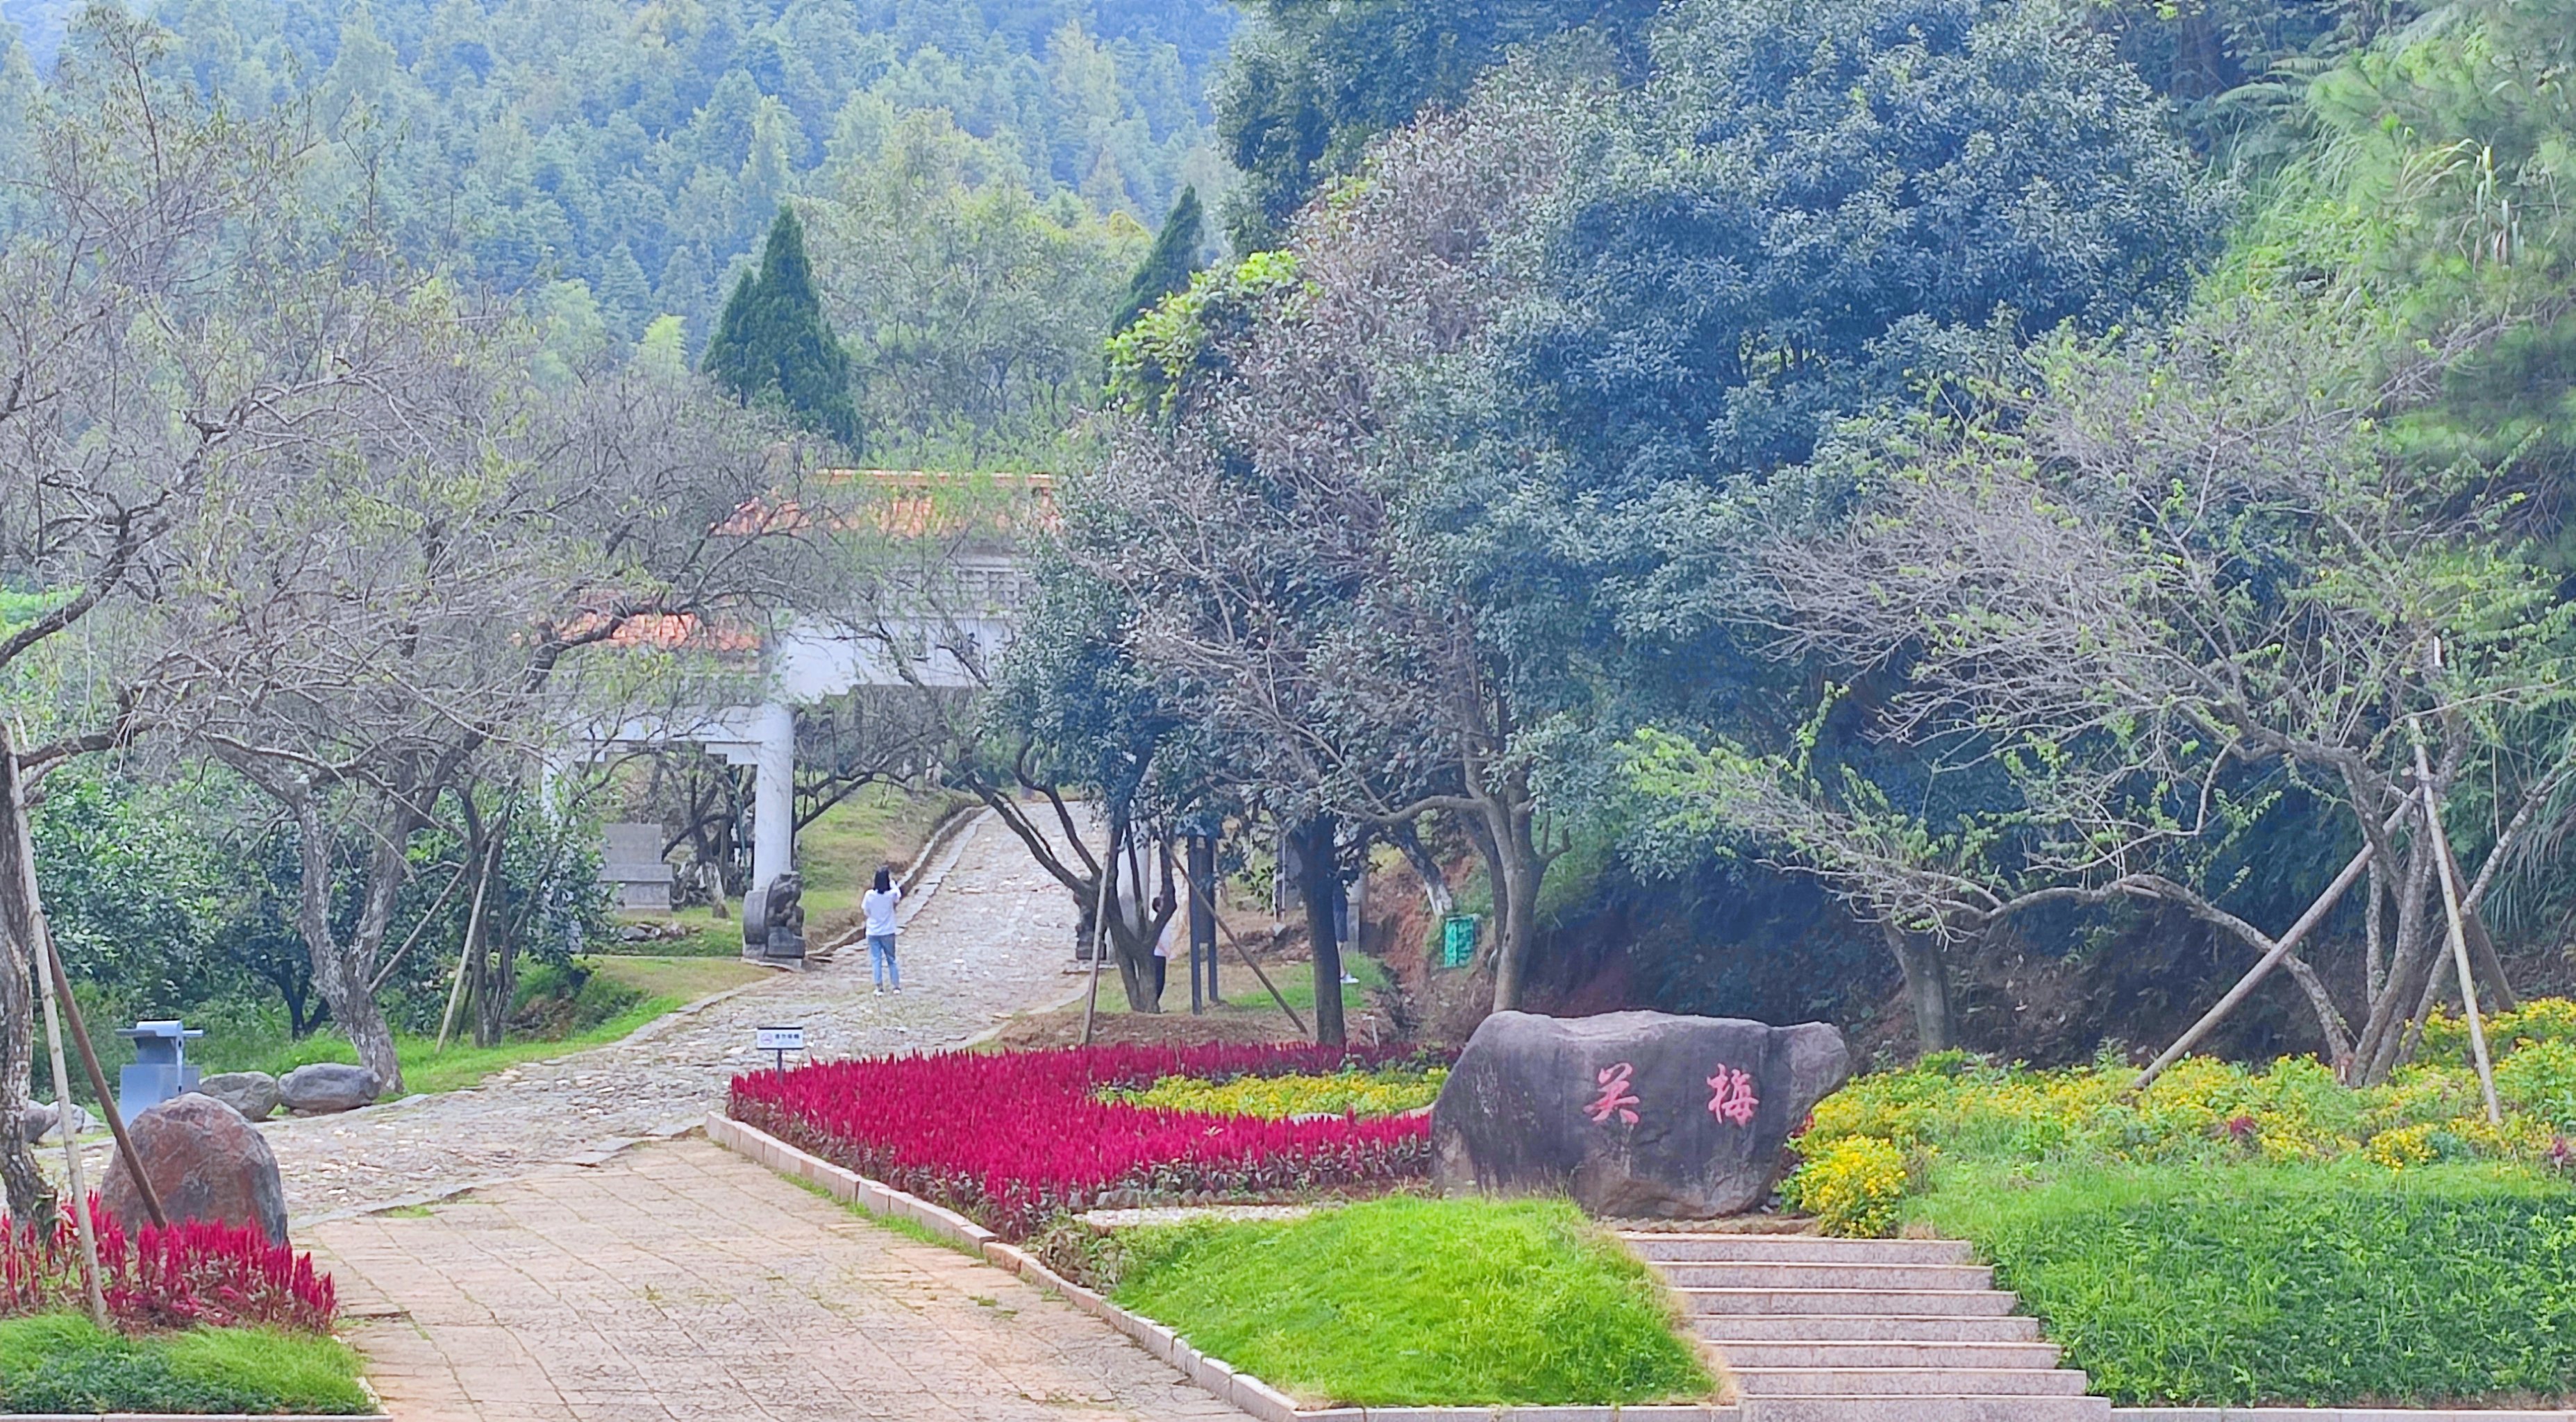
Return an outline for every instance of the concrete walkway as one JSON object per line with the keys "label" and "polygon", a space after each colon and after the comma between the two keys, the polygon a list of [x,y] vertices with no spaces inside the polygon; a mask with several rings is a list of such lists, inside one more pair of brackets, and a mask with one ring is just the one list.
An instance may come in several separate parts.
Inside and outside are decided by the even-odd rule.
{"label": "concrete walkway", "polygon": [[643,1146],[595,1168],[564,1167],[430,1209],[333,1221],[307,1237],[338,1279],[372,1378],[399,1422],[641,1422],[645,1419],[776,1419],[780,1422],[911,1419],[927,1422],[1014,1422],[1018,1419],[1221,1419],[1241,1416],[1093,1318],[976,1259],[875,1226],[700,1138]]}
{"label": "concrete walkway", "polygon": [[500,1074],[480,1089],[266,1128],[286,1174],[296,1237],[339,1282],[353,1337],[397,1422],[910,1419],[1208,1419],[1241,1416],[1102,1324],[981,1261],[883,1229],[697,1137],[665,1138],[720,1106],[730,1075],[754,1065],[752,1027],[802,1024],[820,1056],[872,1053],[953,1045],[1017,1011],[1069,996],[1072,901],[1003,828],[987,820],[964,838],[904,929],[902,996],[874,995],[864,953],[846,954],[831,969],[767,982],[630,1041]]}

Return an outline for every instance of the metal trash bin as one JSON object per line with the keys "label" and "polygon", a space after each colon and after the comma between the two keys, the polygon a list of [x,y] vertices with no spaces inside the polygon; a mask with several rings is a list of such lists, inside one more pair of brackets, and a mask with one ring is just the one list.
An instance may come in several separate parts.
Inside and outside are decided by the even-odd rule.
{"label": "metal trash bin", "polygon": [[127,1120],[178,1095],[194,1090],[201,1080],[201,1069],[185,1062],[185,1041],[204,1036],[203,1029],[186,1029],[179,1020],[140,1021],[118,1034],[135,1042],[137,1061],[121,1069],[118,1108]]}

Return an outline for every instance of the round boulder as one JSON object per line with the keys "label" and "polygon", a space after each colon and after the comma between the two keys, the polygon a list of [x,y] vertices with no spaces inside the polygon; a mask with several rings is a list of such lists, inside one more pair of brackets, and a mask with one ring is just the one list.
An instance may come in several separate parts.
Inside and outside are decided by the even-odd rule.
{"label": "round boulder", "polygon": [[[30,1143],[58,1137],[56,1133],[57,1109],[52,1103],[29,1102],[23,1121],[23,1138]],[[86,1109],[75,1103],[71,1106],[72,1118],[72,1134],[77,1137],[91,1128],[93,1121]]]}
{"label": "round boulder", "polygon": [[274,1113],[283,1101],[278,1080],[270,1074],[254,1071],[217,1074],[203,1078],[195,1089],[231,1107],[250,1121],[262,1120]]}
{"label": "round boulder", "polygon": [[1596,1216],[1697,1218],[1738,1213],[1761,1205],[1780,1176],[1783,1146],[1816,1103],[1845,1080],[1849,1055],[1839,1030],[1816,1022],[1782,1029],[1753,1021],[1634,1011],[1566,1020],[1506,1010],[1480,1024],[1444,1084],[1431,1112],[1435,1180],[1446,1193],[1567,1194]]}
{"label": "round boulder", "polygon": [[[282,1182],[275,1158],[263,1135],[233,1108],[211,1097],[191,1092],[157,1105],[128,1122],[128,1135],[170,1219],[188,1218],[255,1226],[273,1240],[286,1241],[287,1224]],[[139,1227],[150,1219],[121,1151],[113,1154],[100,1196],[107,1209],[130,1226]]]}
{"label": "round boulder", "polygon": [[381,1089],[381,1082],[373,1072],[359,1066],[333,1063],[316,1063],[294,1069],[278,1082],[284,1106],[298,1115],[315,1115],[348,1111],[373,1103]]}

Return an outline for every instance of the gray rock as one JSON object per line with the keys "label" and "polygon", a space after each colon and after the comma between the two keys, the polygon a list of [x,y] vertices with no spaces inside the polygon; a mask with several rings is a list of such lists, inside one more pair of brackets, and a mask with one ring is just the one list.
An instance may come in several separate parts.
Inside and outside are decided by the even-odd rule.
{"label": "gray rock", "polygon": [[1696,1218],[1738,1213],[1761,1205],[1780,1176],[1783,1146],[1817,1102],[1841,1084],[1848,1073],[1848,1052],[1839,1030],[1823,1023],[1777,1028],[1758,1022],[1639,1011],[1563,1020],[1518,1012],[1495,1013],[1475,1031],[1432,1108],[1435,1180],[1446,1193],[1567,1194],[1597,1216]]}
{"label": "gray rock", "polygon": [[299,1115],[327,1114],[355,1109],[373,1103],[382,1088],[376,1074],[360,1066],[332,1063],[318,1063],[300,1067],[290,1072],[278,1083],[284,1106]]}
{"label": "gray rock", "polygon": [[200,1093],[221,1101],[252,1121],[262,1120],[275,1112],[282,1103],[282,1093],[277,1079],[264,1072],[247,1071],[220,1074],[203,1078],[195,1089]]}
{"label": "gray rock", "polygon": [[[23,1123],[23,1138],[30,1143],[40,1142],[49,1138],[59,1139],[54,1129],[56,1123],[57,1109],[52,1103],[31,1102],[27,1108]],[[72,1132],[75,1138],[92,1128],[95,1118],[75,1102],[72,1106]]]}
{"label": "gray rock", "polygon": [[[238,1112],[214,1097],[191,1092],[157,1105],[128,1122],[128,1135],[168,1217],[256,1226],[274,1241],[287,1239],[286,1211],[279,1167],[265,1138]],[[120,1151],[112,1155],[100,1199],[107,1209],[133,1228],[149,1222],[149,1214]]]}

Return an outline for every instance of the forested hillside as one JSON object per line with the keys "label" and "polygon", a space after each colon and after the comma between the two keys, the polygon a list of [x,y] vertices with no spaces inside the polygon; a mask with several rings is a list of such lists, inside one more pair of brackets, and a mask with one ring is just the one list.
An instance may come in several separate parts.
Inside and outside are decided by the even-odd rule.
{"label": "forested hillside", "polygon": [[[680,315],[690,351],[701,347],[737,266],[756,251],[782,197],[803,190],[865,204],[899,184],[908,230],[899,238],[847,233],[868,278],[834,282],[843,329],[864,347],[878,337],[913,350],[938,306],[919,245],[963,214],[982,246],[1074,245],[1107,264],[1099,275],[1053,267],[1028,279],[1056,293],[1096,291],[1123,277],[1129,238],[1158,222],[1186,184],[1221,187],[1203,96],[1236,22],[1223,0],[874,0],[635,3],[631,0],[160,0],[139,7],[179,36],[178,65],[206,90],[253,111],[309,100],[340,181],[375,205],[409,250],[503,291],[538,294],[577,334],[592,318],[610,340],[634,342],[657,314]],[[5,9],[40,71],[50,69],[77,0],[13,0]],[[880,423],[925,428],[955,421],[911,410],[880,410]],[[904,288],[890,297],[873,283],[881,275]],[[1041,224],[1016,241],[1005,230]]]}

